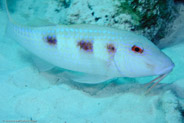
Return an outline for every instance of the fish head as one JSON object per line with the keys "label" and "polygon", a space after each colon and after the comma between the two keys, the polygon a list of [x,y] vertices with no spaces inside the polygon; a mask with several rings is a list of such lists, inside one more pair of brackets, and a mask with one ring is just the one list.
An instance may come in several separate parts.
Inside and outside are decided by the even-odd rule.
{"label": "fish head", "polygon": [[116,66],[121,75],[127,77],[137,77],[150,76],[167,74],[167,73],[171,72],[174,67],[174,64],[170,58],[165,54],[156,46],[149,40],[143,36],[142,36],[132,33],[125,35],[125,37],[124,41],[118,42],[117,47],[118,45],[118,47],[114,60]]}

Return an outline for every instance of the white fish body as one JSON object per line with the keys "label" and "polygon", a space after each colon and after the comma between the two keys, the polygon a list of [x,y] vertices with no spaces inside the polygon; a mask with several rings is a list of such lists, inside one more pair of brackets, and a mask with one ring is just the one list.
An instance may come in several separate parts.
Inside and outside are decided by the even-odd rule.
{"label": "white fish body", "polygon": [[[54,65],[63,68],[74,71],[79,72],[85,73],[90,75],[94,75],[92,81],[85,79],[76,79],[77,81],[87,83],[96,83],[104,81],[112,78],[121,77],[137,77],[159,75],[165,74],[171,71],[174,66],[173,62],[163,53],[150,41],[144,37],[133,33],[133,32],[124,31],[112,28],[94,25],[61,25],[55,26],[33,27],[27,27],[18,25],[10,22],[8,26],[8,31],[10,35],[24,47],[37,56]],[[88,49],[84,49],[87,47]]]}
{"label": "white fish body", "polygon": [[[115,43],[117,39],[122,37],[118,37],[118,30],[117,33],[113,34],[115,32],[111,32],[115,29],[101,27],[93,25],[84,25],[62,26],[50,26],[46,27],[28,28],[22,27],[15,25],[11,25],[8,30],[14,39],[20,43],[24,47],[34,54],[47,61],[59,67],[75,71],[93,74],[113,76],[113,77],[121,75],[117,70],[112,60],[112,55],[108,53],[108,50],[106,44]],[[84,40],[93,42],[93,52],[87,52],[83,50],[78,46],[78,41]],[[48,36],[56,37],[57,41],[56,45],[52,45],[48,43],[45,38]]]}

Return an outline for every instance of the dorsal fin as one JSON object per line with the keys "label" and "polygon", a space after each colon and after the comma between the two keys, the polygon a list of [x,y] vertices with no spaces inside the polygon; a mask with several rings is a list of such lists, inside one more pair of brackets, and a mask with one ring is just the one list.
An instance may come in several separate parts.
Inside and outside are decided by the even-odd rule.
{"label": "dorsal fin", "polygon": [[2,5],[4,9],[7,14],[8,18],[8,22],[9,21],[14,24],[15,24],[15,23],[11,17],[9,11],[7,3],[7,0],[3,0],[2,2],[4,2],[2,4],[4,5]]}
{"label": "dorsal fin", "polygon": [[38,18],[30,20],[25,24],[28,26],[35,27],[37,27],[40,26],[38,27],[43,26],[55,26],[57,25],[50,22],[50,21]]}

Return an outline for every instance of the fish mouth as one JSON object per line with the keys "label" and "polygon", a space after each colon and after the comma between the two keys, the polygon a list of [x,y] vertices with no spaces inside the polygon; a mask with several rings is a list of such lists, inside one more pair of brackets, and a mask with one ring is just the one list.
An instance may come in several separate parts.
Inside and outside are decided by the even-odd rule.
{"label": "fish mouth", "polygon": [[170,66],[163,68],[165,69],[160,70],[156,70],[155,73],[157,75],[167,74],[171,72],[173,69],[175,65],[174,64],[173,62]]}
{"label": "fish mouth", "polygon": [[173,69],[175,65],[174,64],[172,61],[171,64],[167,67],[166,67],[160,71],[161,70],[156,71],[155,73],[160,76],[157,77],[147,84],[148,85],[150,86],[151,84],[151,87],[149,87],[146,93],[150,92],[152,88],[153,88],[161,82]]}

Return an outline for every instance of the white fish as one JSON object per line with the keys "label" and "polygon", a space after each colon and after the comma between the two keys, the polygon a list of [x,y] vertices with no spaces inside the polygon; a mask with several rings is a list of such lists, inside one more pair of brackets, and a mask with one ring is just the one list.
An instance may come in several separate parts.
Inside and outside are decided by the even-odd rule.
{"label": "white fish", "polygon": [[6,4],[6,10],[8,14],[10,21],[8,25],[8,31],[10,35],[24,47],[32,53],[44,60],[58,67],[67,69],[72,71],[79,72],[77,74],[64,73],[64,75],[69,77],[75,81],[85,83],[97,83],[105,81],[113,78],[122,77],[136,77],[151,76],[160,75],[156,80],[161,81],[168,73],[172,71],[174,64],[169,57],[162,52],[150,41],[146,38],[140,35],[127,31],[123,31],[118,29],[94,25],[80,24],[82,25],[61,25],[53,26],[31,27],[22,26],[14,23],[11,19]]}

